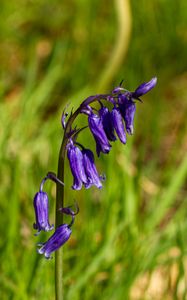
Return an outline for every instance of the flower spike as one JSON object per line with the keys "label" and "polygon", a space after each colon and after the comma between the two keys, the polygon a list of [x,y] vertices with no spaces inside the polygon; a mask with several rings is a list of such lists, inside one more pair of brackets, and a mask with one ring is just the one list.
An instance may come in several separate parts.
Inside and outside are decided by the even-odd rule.
{"label": "flower spike", "polygon": [[[65,166],[60,162],[64,161],[66,151],[73,179],[72,189],[76,190],[80,190],[83,186],[87,189],[94,185],[98,188],[102,188],[102,182],[106,177],[99,175],[95,165],[93,152],[80,144],[77,140],[78,136],[88,126],[96,142],[96,150],[98,157],[101,153],[109,153],[111,149],[110,142],[114,142],[118,137],[124,145],[126,142],[126,132],[133,135],[134,125],[134,119],[136,108],[136,100],[143,101],[139,98],[154,88],[157,82],[157,78],[153,77],[150,81],[142,83],[133,92],[129,91],[122,87],[122,81],[119,86],[114,88],[110,94],[97,94],[86,98],[74,112],[72,110],[67,120],[66,108],[63,110],[61,121],[64,131],[64,135],[59,155],[58,172],[60,179],[52,172],[48,172],[46,177],[42,180],[39,191],[35,196],[33,202],[35,213],[36,221],[33,226],[39,232],[35,235],[40,234],[40,230],[49,231],[55,227],[49,223],[49,201],[48,196],[43,190],[45,182],[49,179],[57,184],[56,224],[58,225],[54,233],[46,242],[39,245],[38,253],[43,254],[47,259],[51,258],[51,254],[65,244],[69,239],[72,233],[71,226],[73,225],[76,215],[79,211],[77,203],[75,212],[71,206],[60,208],[64,194],[64,190],[59,185],[64,185],[63,180],[64,170],[60,170]],[[78,130],[73,121],[81,114],[86,114],[88,119],[88,124]],[[59,211],[71,217],[71,222],[68,224],[61,224],[61,218]],[[101,107],[98,111],[93,105],[94,102],[100,103]],[[57,256],[57,264],[61,258],[61,256]],[[107,107],[102,103],[107,102]],[[112,105],[112,110],[109,109]]]}

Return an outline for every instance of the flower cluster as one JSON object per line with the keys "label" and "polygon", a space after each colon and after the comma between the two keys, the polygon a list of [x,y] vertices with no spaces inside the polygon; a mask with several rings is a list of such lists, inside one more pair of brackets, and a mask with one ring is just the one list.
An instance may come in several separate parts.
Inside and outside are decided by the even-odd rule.
{"label": "flower cluster", "polygon": [[[94,138],[96,145],[96,152],[99,157],[101,152],[102,153],[106,154],[110,152],[111,148],[111,143],[117,140],[117,138],[124,144],[126,144],[127,138],[127,134],[132,135],[134,131],[134,119],[136,108],[136,100],[142,101],[140,97],[150,91],[156,84],[158,78],[154,77],[149,82],[143,83],[133,92],[128,91],[120,86],[116,87],[110,95],[103,95],[89,96],[80,106],[77,112],[87,115],[88,119],[88,126]],[[80,190],[83,184],[87,189],[94,185],[98,188],[102,188],[102,182],[103,176],[99,175],[94,163],[94,155],[92,151],[84,148],[81,144],[77,143],[77,136],[80,130],[70,128],[69,132],[65,132],[68,139],[66,147],[67,151],[67,155],[74,180],[72,188],[76,190]],[[96,101],[102,106],[97,110],[89,105]],[[65,131],[69,127],[65,123],[65,118],[67,115],[63,114],[62,120]],[[103,101],[108,102],[108,106],[112,106],[111,110],[106,106],[104,106]],[[71,121],[71,115],[69,119]]]}
{"label": "flower cluster", "polygon": [[[78,134],[84,129],[89,127],[96,144],[96,152],[99,157],[101,152],[106,154],[110,152],[112,146],[111,144],[118,139],[124,144],[126,144],[127,138],[127,134],[132,135],[134,131],[134,119],[136,108],[136,100],[143,101],[139,98],[155,87],[157,80],[156,76],[148,82],[142,83],[135,91],[131,92],[124,89],[121,85],[117,87],[109,94],[91,96],[84,100],[76,111],[72,112],[66,123],[66,119],[68,115],[64,110],[62,117],[62,124],[64,131],[64,135],[60,152],[59,167],[61,169],[61,162],[64,161],[66,152],[73,178],[73,182],[72,189],[76,190],[80,190],[83,186],[87,189],[94,185],[98,188],[102,188],[102,181],[106,178],[98,173],[95,165],[93,152],[89,149],[85,147],[77,141]],[[48,196],[43,190],[44,184],[48,178],[56,183],[64,185],[62,181],[58,179],[54,173],[49,172],[42,181],[39,192],[35,194],[33,205],[34,205],[36,221],[33,226],[38,232],[34,235],[38,235],[42,231],[51,231],[55,227],[49,223],[49,203]],[[76,213],[70,207],[60,208],[61,212],[72,217],[70,224],[62,224],[58,226],[53,234],[47,242],[39,245],[38,253],[43,254],[47,258],[51,258],[51,253],[55,251],[59,248],[69,239],[72,232],[70,227],[73,225],[75,216],[78,212],[78,206]],[[78,129],[72,125],[77,116],[84,113],[88,119],[88,126]],[[100,108],[96,109],[91,106],[94,102],[98,102]]]}
{"label": "flower cluster", "polygon": [[[46,176],[42,181],[40,187],[39,192],[37,192],[34,198],[33,204],[34,206],[36,222],[33,224],[33,228],[37,230],[36,236],[42,231],[50,231],[54,229],[54,225],[49,225],[49,201],[47,193],[43,191],[43,187],[45,182],[49,179],[57,183],[64,184],[58,179],[54,173],[50,172]],[[70,238],[71,232],[71,226],[73,225],[75,216],[78,212],[78,206],[77,208],[77,212],[75,212],[69,207],[60,209],[62,213],[69,215],[72,217],[70,224],[63,224],[57,227],[55,231],[51,237],[44,243],[39,243],[38,246],[42,246],[38,250],[38,254],[43,254],[47,259],[51,257],[51,253],[55,251],[59,248]]]}

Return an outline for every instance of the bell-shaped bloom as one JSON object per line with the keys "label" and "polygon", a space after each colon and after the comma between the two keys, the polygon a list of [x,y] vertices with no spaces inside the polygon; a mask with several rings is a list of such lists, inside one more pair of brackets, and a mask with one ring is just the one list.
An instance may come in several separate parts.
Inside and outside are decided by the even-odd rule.
{"label": "bell-shaped bloom", "polygon": [[38,235],[39,234],[41,230],[48,231],[52,230],[54,227],[54,226],[49,224],[49,216],[48,218],[49,212],[49,203],[48,196],[45,192],[41,191],[40,191],[35,195],[33,203],[35,212],[36,221],[37,222],[33,224],[34,229],[38,230],[38,233],[35,235]]}
{"label": "bell-shaped bloom", "polygon": [[47,242],[38,244],[38,246],[41,246],[41,248],[37,250],[39,254],[44,254],[44,255],[47,259],[51,258],[51,253],[59,249],[62,245],[66,243],[70,237],[72,231],[69,225],[67,224],[63,224],[58,227],[57,228],[54,233],[49,239]]}
{"label": "bell-shaped bloom", "polygon": [[112,120],[111,113],[108,109],[108,108],[103,106],[99,111],[99,115],[102,121],[102,124],[107,137],[109,141],[115,141],[116,139],[116,137],[114,133],[114,129]]}
{"label": "bell-shaped bloom", "polygon": [[138,87],[133,93],[132,91],[132,98],[137,99],[141,96],[145,94],[155,87],[155,86],[157,82],[157,78],[155,77],[153,78],[148,82],[143,83],[140,85]]}
{"label": "bell-shaped bloom", "polygon": [[112,118],[113,126],[119,138],[122,143],[126,144],[126,136],[123,120],[122,116],[119,109],[120,108],[114,107],[111,113]]}
{"label": "bell-shaped bloom", "polygon": [[94,155],[92,151],[88,149],[84,149],[82,150],[83,156],[83,162],[87,179],[88,180],[86,184],[85,185],[86,188],[90,188],[90,186],[95,185],[98,189],[102,188],[102,186],[99,175],[98,174],[96,167],[94,163]]}
{"label": "bell-shaped bloom", "polygon": [[98,115],[91,113],[88,117],[88,121],[89,127],[91,131],[96,142],[96,150],[98,157],[100,154],[100,152],[107,153],[109,153],[111,146],[108,141],[106,134],[103,127],[102,120]]}
{"label": "bell-shaped bloom", "polygon": [[134,131],[134,119],[136,108],[134,101],[130,100],[129,100],[125,97],[123,97],[123,101],[120,105],[119,103],[119,108],[122,116],[125,122],[125,124],[126,130],[128,134],[132,135]]}
{"label": "bell-shaped bloom", "polygon": [[87,183],[87,177],[85,173],[83,161],[83,155],[80,149],[75,145],[74,144],[72,140],[71,139],[67,146],[67,156],[69,161],[70,167],[74,180],[73,184],[72,189],[76,190],[80,190],[82,187],[82,183],[85,184]]}

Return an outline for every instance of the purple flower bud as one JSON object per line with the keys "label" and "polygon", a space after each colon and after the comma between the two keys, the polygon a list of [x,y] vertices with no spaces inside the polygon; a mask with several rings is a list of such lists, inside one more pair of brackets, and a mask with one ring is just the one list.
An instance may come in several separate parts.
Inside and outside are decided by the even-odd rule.
{"label": "purple flower bud", "polygon": [[42,244],[37,244],[42,247],[38,250],[39,255],[40,254],[44,254],[44,255],[47,259],[51,258],[51,253],[57,250],[69,239],[72,232],[69,225],[67,224],[63,224],[58,227],[57,228],[53,235],[50,237],[48,241]]}
{"label": "purple flower bud", "polygon": [[[59,210],[63,213],[68,214],[66,215],[71,215],[74,220],[74,216],[78,214],[79,212],[79,207],[76,201],[75,204],[76,211],[73,211],[71,207],[72,207],[72,206],[60,208]],[[70,224],[69,227],[71,224],[70,222]]]}
{"label": "purple flower bud", "polygon": [[83,161],[86,175],[87,175],[88,182],[85,185],[86,188],[90,188],[90,186],[95,185],[98,189],[102,188],[102,186],[99,175],[98,174],[96,167],[94,163],[94,156],[92,151],[88,149],[84,149],[82,150],[83,156]]}
{"label": "purple flower bud", "polygon": [[98,157],[100,154],[100,152],[107,153],[110,151],[111,146],[108,141],[106,134],[104,130],[101,118],[97,115],[92,113],[92,114],[88,116],[88,119],[89,127],[93,135],[96,142],[96,150]]}
{"label": "purple flower bud", "polygon": [[54,228],[53,224],[52,226],[50,226],[48,217],[49,205],[48,196],[45,192],[41,191],[40,191],[35,195],[33,203],[35,211],[36,223],[33,224],[34,229],[38,230],[38,232],[36,235],[40,233],[41,230],[48,231],[52,230]]}
{"label": "purple flower bud", "polygon": [[119,108],[114,107],[111,113],[112,118],[113,126],[114,127],[117,134],[119,138],[122,143],[126,144],[126,135],[124,127],[122,115],[121,114]]}
{"label": "purple flower bud", "polygon": [[107,137],[109,141],[115,141],[116,139],[116,137],[114,133],[114,129],[111,116],[111,112],[107,109],[109,108],[103,106],[99,111],[99,115],[102,121],[103,127]]}
{"label": "purple flower bud", "polygon": [[80,149],[76,146],[74,144],[72,140],[71,139],[67,146],[67,154],[69,161],[70,166],[72,174],[74,178],[74,182],[72,188],[72,189],[76,190],[80,190],[82,187],[82,183],[86,184],[87,183],[87,179],[84,168],[83,161],[83,155]]}
{"label": "purple flower bud", "polygon": [[155,87],[155,86],[157,82],[157,78],[155,77],[153,78],[148,82],[143,83],[140,85],[138,87],[132,94],[132,98],[136,99],[145,94]]}

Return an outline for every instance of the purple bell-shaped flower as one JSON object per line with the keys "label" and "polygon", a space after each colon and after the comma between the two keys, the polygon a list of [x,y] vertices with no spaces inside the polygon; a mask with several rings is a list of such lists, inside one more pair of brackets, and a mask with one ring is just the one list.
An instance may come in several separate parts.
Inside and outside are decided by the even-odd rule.
{"label": "purple bell-shaped flower", "polygon": [[83,161],[83,155],[80,149],[74,144],[72,139],[71,138],[67,146],[67,156],[69,161],[70,167],[74,180],[73,184],[72,189],[76,190],[80,190],[82,188],[82,184],[87,184],[87,175],[86,177]]}
{"label": "purple bell-shaped flower", "polygon": [[124,127],[123,119],[120,111],[119,108],[115,107],[114,107],[111,113],[113,126],[120,140],[123,144],[126,144],[126,135]]}
{"label": "purple bell-shaped flower", "polygon": [[38,230],[38,233],[34,235],[38,235],[39,234],[41,230],[48,231],[52,230],[54,227],[54,225],[50,225],[49,222],[49,216],[48,218],[49,212],[49,202],[47,193],[43,192],[44,191],[40,191],[35,195],[33,203],[35,212],[36,221],[37,222],[33,224],[34,229]]}
{"label": "purple bell-shaped flower", "polygon": [[70,208],[72,207],[65,207],[59,210],[63,213],[68,214],[66,215],[71,215],[72,219],[70,224],[63,224],[57,227],[53,235],[44,243],[40,243],[37,245],[41,247],[37,250],[39,254],[44,254],[44,255],[47,259],[51,258],[51,253],[52,253],[57,250],[62,246],[68,241],[70,237],[72,232],[71,227],[73,225],[75,218],[75,216],[79,211],[78,205],[76,205],[76,212],[75,212]]}
{"label": "purple bell-shaped flower", "polygon": [[41,248],[37,250],[39,254],[44,254],[44,255],[47,259],[51,258],[51,253],[59,249],[62,245],[66,243],[70,237],[72,231],[69,225],[67,224],[63,224],[58,227],[57,228],[54,233],[49,239],[47,242],[38,244],[38,246],[41,246]]}
{"label": "purple bell-shaped flower", "polygon": [[96,150],[98,157],[100,154],[100,152],[107,153],[109,153],[111,146],[108,141],[107,136],[104,130],[101,117],[98,116],[98,115],[91,113],[88,117],[88,121],[89,127],[91,131],[96,142]]}
{"label": "purple bell-shaped flower", "polygon": [[38,230],[38,233],[34,234],[37,235],[39,234],[41,230],[48,231],[52,230],[54,227],[54,225],[50,225],[49,222],[49,201],[47,193],[43,192],[43,187],[46,181],[49,179],[53,181],[62,185],[64,185],[64,183],[59,180],[53,172],[48,172],[48,173],[41,183],[39,192],[36,193],[33,202],[33,206],[34,206],[36,222],[33,225],[34,229]]}
{"label": "purple bell-shaped flower", "polygon": [[102,124],[107,137],[109,141],[115,141],[116,139],[116,137],[114,133],[114,129],[112,119],[111,113],[108,108],[103,106],[99,111],[99,115],[102,121]]}
{"label": "purple bell-shaped flower", "polygon": [[132,135],[134,131],[134,119],[136,108],[135,102],[130,99],[130,101],[125,95],[121,95],[120,99],[119,108],[122,116],[125,122],[125,124],[126,130],[128,134]]}
{"label": "purple bell-shaped flower", "polygon": [[94,161],[94,155],[92,151],[88,149],[84,149],[82,150],[83,158],[83,162],[85,171],[87,178],[87,182],[85,185],[85,186],[87,189],[94,185],[98,188],[102,188],[102,184],[100,180],[101,179],[102,179],[98,174]]}

